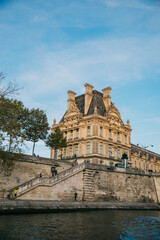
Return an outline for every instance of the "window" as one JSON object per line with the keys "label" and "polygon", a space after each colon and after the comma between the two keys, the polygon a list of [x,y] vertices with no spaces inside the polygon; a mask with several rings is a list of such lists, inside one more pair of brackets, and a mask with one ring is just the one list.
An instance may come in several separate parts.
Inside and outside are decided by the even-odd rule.
{"label": "window", "polygon": [[145,160],[143,163],[143,170],[145,170]]}
{"label": "window", "polygon": [[78,157],[78,144],[76,144],[76,154]]}
{"label": "window", "polygon": [[73,139],[73,130],[71,130],[71,139]]}
{"label": "window", "polygon": [[109,138],[111,138],[111,129],[109,129]]}
{"label": "window", "polygon": [[125,134],[125,144],[127,144],[127,136]]}
{"label": "window", "polygon": [[66,157],[66,148],[64,148],[64,157]]}
{"label": "window", "polygon": [[100,136],[102,136],[102,127],[100,125]]}
{"label": "window", "polygon": [[104,143],[100,142],[100,154],[103,154],[103,144]]}
{"label": "window", "polygon": [[118,146],[117,153],[117,157],[120,158],[120,148]]}
{"label": "window", "polygon": [[119,132],[117,132],[117,141],[119,141]]}
{"label": "window", "polygon": [[79,138],[79,129],[77,129],[77,132],[76,137]]}
{"label": "window", "polygon": [[109,143],[109,157],[113,156],[112,155],[112,150],[111,152],[112,148],[111,150],[111,145]]}
{"label": "window", "polygon": [[90,136],[90,126],[88,126],[87,131],[87,135]]}
{"label": "window", "polygon": [[55,149],[55,159],[57,159],[58,153],[58,149]]}
{"label": "window", "polygon": [[70,147],[70,158],[72,155],[72,144]]}
{"label": "window", "polygon": [[87,154],[90,154],[90,142],[87,142]]}
{"label": "window", "polygon": [[136,169],[136,157],[135,159],[135,165],[134,163]]}
{"label": "window", "polygon": [[67,139],[67,132],[66,130],[65,135],[66,141]]}

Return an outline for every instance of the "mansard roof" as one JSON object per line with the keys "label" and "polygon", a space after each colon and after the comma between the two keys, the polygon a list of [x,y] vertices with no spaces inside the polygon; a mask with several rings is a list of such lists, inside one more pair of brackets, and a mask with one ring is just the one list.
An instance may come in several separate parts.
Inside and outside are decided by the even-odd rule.
{"label": "mansard roof", "polygon": [[[98,114],[102,116],[105,116],[106,111],[105,106],[103,100],[103,94],[95,90],[93,90],[93,93],[92,100],[87,113],[86,115],[84,114],[85,102],[85,94],[78,96],[75,98],[75,102],[78,108],[82,114],[86,116],[90,115],[94,113],[94,110],[96,107],[97,113]],[[64,122],[64,117],[66,113],[65,113],[61,120],[60,121],[60,122]]]}

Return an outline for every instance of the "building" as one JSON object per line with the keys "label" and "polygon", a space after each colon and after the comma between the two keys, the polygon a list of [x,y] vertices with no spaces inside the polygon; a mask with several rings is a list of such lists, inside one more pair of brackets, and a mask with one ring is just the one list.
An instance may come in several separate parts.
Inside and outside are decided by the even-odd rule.
{"label": "building", "polygon": [[78,163],[85,161],[93,163],[108,165],[118,163],[122,163],[122,154],[127,152],[128,158],[128,165],[133,168],[144,170],[160,171],[160,155],[156,154],[134,145],[130,142],[131,134],[131,129],[129,121],[128,119],[126,125],[122,120],[120,113],[116,107],[111,101],[110,90],[111,92],[111,87],[103,88],[102,93],[92,89],[95,88],[89,84],[85,84],[85,94],[76,97],[76,93],[72,91],[68,90],[68,101],[67,110],[58,124],[54,121],[52,128],[52,133],[57,126],[60,128],[67,140],[67,147],[61,150],[51,150],[51,158],[60,159],[58,158],[67,159],[73,159],[76,153]]}

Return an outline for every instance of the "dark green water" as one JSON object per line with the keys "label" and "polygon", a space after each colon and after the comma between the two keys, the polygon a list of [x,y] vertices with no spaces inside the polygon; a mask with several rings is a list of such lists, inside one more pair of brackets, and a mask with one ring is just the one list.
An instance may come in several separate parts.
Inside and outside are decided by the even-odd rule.
{"label": "dark green water", "polygon": [[135,240],[140,239],[147,240],[160,239],[160,211],[141,211],[103,210],[98,211],[77,212],[69,213],[60,213],[38,214],[9,215],[0,215],[0,239],[8,240],[12,239],[31,240],[46,240],[50,239],[57,240],[107,240],[118,239],[131,240]]}

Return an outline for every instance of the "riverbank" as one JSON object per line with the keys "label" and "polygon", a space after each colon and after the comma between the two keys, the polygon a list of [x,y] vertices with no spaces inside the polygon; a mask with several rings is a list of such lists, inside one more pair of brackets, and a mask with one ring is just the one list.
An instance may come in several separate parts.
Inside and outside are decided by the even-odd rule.
{"label": "riverbank", "polygon": [[152,203],[142,203],[120,202],[83,202],[79,201],[71,202],[53,201],[33,200],[8,200],[4,199],[6,200],[0,200],[0,214],[24,213],[33,213],[48,212],[46,213],[53,212],[62,212],[77,211],[96,210],[100,209],[123,210],[160,210],[160,206],[158,204]]}

